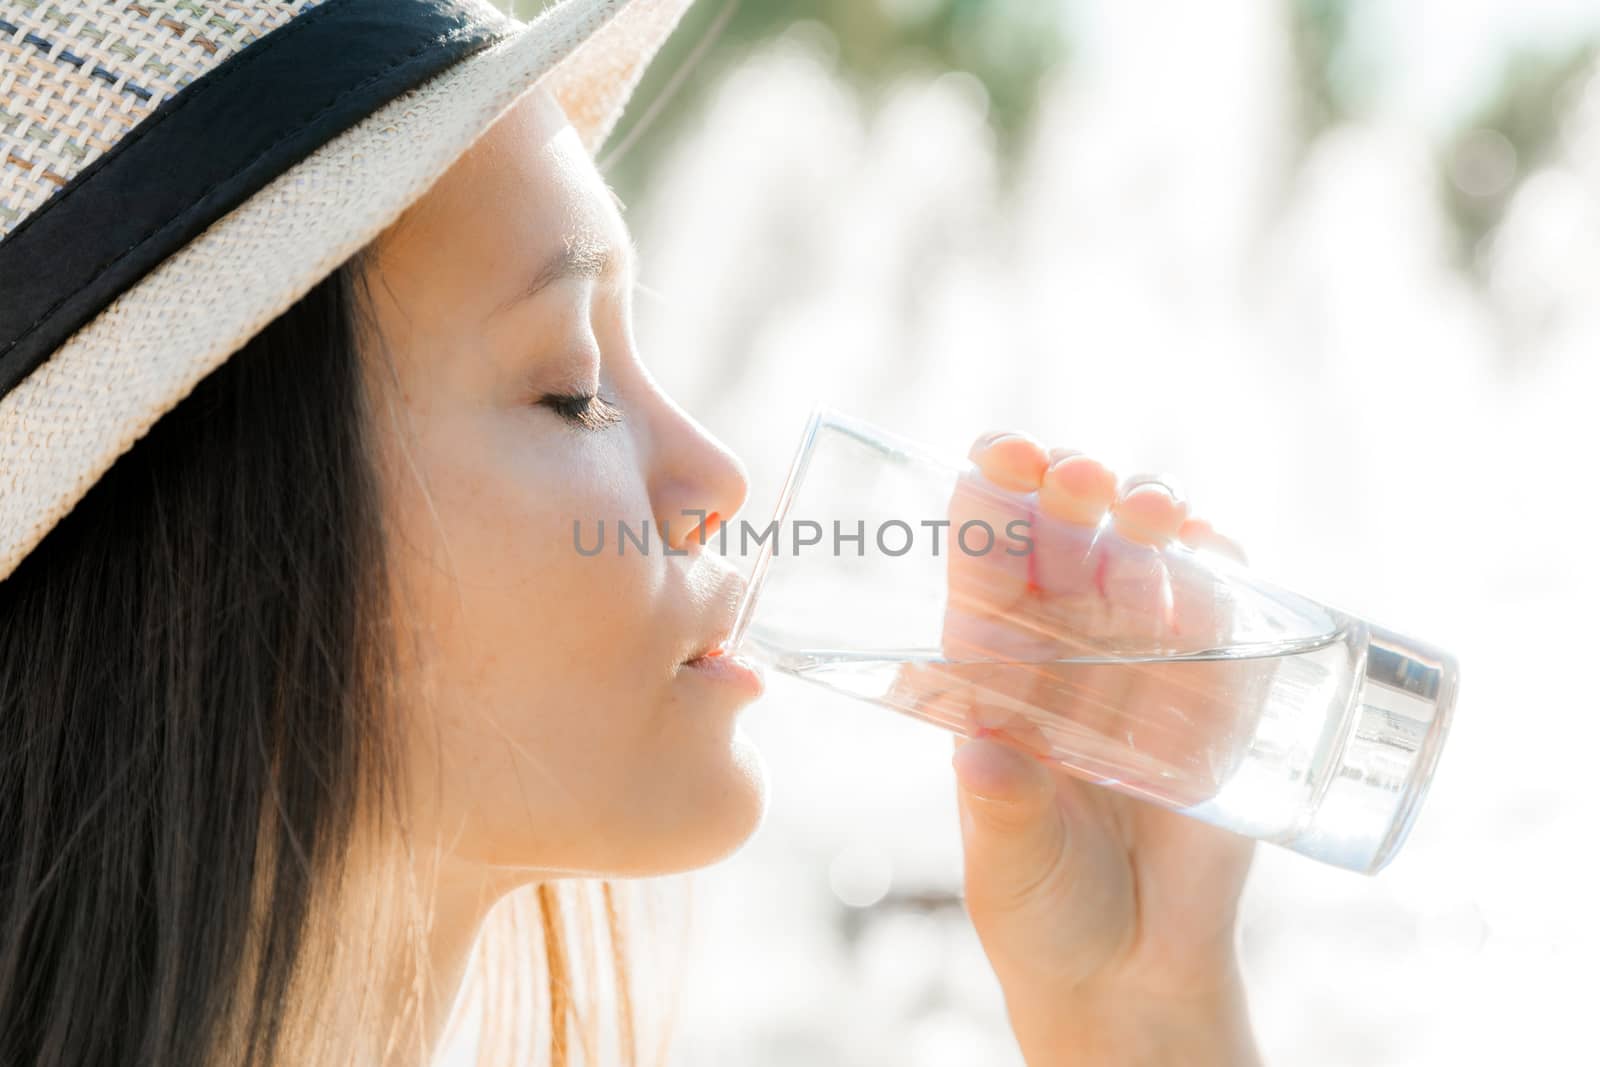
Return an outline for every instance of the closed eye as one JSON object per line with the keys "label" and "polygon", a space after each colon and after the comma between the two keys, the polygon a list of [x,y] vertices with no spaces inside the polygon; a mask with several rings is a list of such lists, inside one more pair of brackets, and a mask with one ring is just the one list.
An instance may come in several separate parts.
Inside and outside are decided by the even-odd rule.
{"label": "closed eye", "polygon": [[622,418],[621,410],[597,394],[545,394],[538,403],[553,410],[564,420],[585,430],[599,430],[620,422]]}

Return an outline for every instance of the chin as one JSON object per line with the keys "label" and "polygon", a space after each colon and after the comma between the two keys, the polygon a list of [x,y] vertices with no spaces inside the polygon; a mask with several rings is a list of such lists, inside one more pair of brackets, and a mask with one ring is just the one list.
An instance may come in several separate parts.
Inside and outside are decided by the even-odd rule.
{"label": "chin", "polygon": [[663,826],[659,818],[652,820],[653,830],[646,834],[642,853],[651,857],[633,874],[672,874],[712,865],[729,857],[750,839],[764,822],[768,804],[767,770],[759,749],[741,730],[735,729],[719,767],[685,770],[675,782],[691,792],[681,793],[671,826]]}
{"label": "chin", "polygon": [[769,791],[766,765],[758,747],[741,729],[736,728],[730,743],[729,755],[732,768],[731,779],[733,784],[718,812],[721,817],[718,821],[727,827],[724,850],[714,859],[720,859],[736,850],[758,831],[766,817]]}

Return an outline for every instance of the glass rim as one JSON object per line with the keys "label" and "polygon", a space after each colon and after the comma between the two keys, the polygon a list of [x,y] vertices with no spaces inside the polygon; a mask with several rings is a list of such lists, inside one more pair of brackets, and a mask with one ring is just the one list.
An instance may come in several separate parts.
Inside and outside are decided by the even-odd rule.
{"label": "glass rim", "polygon": [[[790,510],[815,451],[816,443],[825,429],[836,430],[888,457],[914,460],[959,474],[971,466],[937,453],[915,440],[823,402],[812,405],[774,510],[773,519],[780,527]],[[761,540],[726,646],[731,651],[738,650],[754,614],[754,607],[774,555],[775,539]]]}
{"label": "glass rim", "polygon": [[[831,407],[819,403],[812,407],[780,492],[775,512],[775,521],[781,523],[791,506],[805,469],[809,464],[815,441],[823,424],[834,411]],[[773,554],[773,538],[760,541],[758,552],[745,587],[726,646],[729,651],[735,652],[739,650],[753,614],[753,609]]]}

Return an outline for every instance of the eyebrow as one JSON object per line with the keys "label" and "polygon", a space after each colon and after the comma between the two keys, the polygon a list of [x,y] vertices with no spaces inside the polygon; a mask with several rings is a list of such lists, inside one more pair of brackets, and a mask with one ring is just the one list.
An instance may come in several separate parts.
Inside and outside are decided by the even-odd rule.
{"label": "eyebrow", "polygon": [[531,299],[556,282],[567,279],[613,279],[625,270],[630,276],[636,276],[639,264],[639,253],[631,231],[621,246],[608,243],[593,231],[585,230],[564,235],[561,249],[541,266],[528,285],[491,311],[491,316],[504,311],[517,304]]}

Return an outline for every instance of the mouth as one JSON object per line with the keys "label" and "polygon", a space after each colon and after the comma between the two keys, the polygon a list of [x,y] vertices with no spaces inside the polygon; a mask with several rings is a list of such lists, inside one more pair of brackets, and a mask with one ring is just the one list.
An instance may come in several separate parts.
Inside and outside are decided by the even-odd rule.
{"label": "mouth", "polygon": [[714,682],[726,684],[744,693],[746,699],[755,699],[763,694],[765,686],[763,672],[758,664],[741,655],[732,654],[722,647],[714,647],[708,651],[684,661],[681,666],[690,673]]}
{"label": "mouth", "polygon": [[760,695],[763,689],[763,677],[759,665],[728,647],[738,607],[742,601],[745,584],[736,574],[730,574],[714,599],[717,620],[709,635],[680,663],[680,667],[691,669],[698,676],[728,683],[745,690],[752,697]]}

